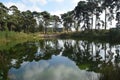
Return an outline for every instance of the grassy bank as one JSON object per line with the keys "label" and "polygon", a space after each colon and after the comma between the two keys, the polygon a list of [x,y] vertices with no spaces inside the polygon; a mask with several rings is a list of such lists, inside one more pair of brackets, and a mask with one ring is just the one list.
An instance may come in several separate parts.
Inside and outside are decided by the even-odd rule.
{"label": "grassy bank", "polygon": [[46,38],[57,38],[58,35],[60,35],[60,33],[46,33],[48,34],[40,33],[25,33],[21,32],[7,31],[0,31],[0,44],[3,44],[9,42],[14,42],[19,41],[19,42],[23,41],[32,40],[38,40]]}
{"label": "grassy bank", "polygon": [[40,33],[31,33],[27,34],[22,32],[11,32],[7,31],[9,32],[1,31],[0,32],[0,50],[3,49],[1,50],[5,49],[9,48],[8,49],[13,46],[14,46],[19,43],[22,43],[28,41],[37,41],[42,39],[42,37],[40,37]]}
{"label": "grassy bank", "polygon": [[16,41],[21,42],[29,40],[36,40],[40,39],[39,35],[38,37],[39,33],[31,33],[27,34],[22,32],[14,32],[10,31],[12,32],[7,31],[9,32],[5,31],[0,31],[0,44],[2,44],[10,42],[18,42]]}
{"label": "grassy bank", "polygon": [[29,35],[28,37],[28,35],[24,33],[12,32],[2,31],[4,32],[0,32],[0,43],[4,43],[13,41],[20,40],[18,41],[24,40],[30,37]]}

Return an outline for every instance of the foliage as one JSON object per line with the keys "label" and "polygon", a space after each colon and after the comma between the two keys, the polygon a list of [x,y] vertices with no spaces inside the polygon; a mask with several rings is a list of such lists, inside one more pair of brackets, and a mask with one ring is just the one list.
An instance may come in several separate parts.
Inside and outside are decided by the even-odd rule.
{"label": "foliage", "polygon": [[120,29],[112,28],[111,30],[110,28],[109,35],[111,41],[115,41],[116,42],[117,41],[118,42],[120,38]]}
{"label": "foliage", "polygon": [[[0,3],[0,17],[1,15],[0,20],[0,31],[5,31],[7,28],[9,32],[10,31],[22,32],[29,33],[42,32],[46,33],[47,31],[48,26],[50,26],[50,22],[57,21],[59,20],[56,20],[58,18],[59,19],[59,17],[55,15],[56,16],[53,16],[57,18],[52,18],[52,15],[46,11],[41,12],[37,12],[35,11],[31,12],[30,10],[25,11],[21,11],[14,5],[13,5],[8,8],[5,6],[3,5],[5,4]],[[55,27],[57,26],[53,26],[53,28]]]}

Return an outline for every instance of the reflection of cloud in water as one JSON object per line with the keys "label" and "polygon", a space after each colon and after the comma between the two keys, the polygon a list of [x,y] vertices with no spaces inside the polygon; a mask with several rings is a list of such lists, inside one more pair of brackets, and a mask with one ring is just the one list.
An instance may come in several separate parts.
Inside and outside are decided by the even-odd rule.
{"label": "reflection of cloud in water", "polygon": [[57,56],[52,56],[52,59],[48,60],[42,60],[38,62],[34,62],[26,64],[19,69],[14,69],[12,68],[9,73],[9,74],[14,75],[14,79],[13,78],[12,76],[10,80],[93,80],[97,80],[97,74],[93,72],[88,72],[84,70],[80,70],[75,64],[74,62],[65,57]]}

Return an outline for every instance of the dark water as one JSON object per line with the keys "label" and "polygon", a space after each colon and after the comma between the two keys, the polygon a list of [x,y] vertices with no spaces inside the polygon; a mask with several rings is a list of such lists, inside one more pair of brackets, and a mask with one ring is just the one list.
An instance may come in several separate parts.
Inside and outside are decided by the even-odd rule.
{"label": "dark water", "polygon": [[1,46],[0,53],[0,80],[120,80],[120,45],[112,45],[108,43],[98,43],[85,41],[75,40],[42,40],[35,42],[36,41],[30,42],[26,42],[19,44],[17,44],[13,46],[8,48],[9,47],[3,48]]}

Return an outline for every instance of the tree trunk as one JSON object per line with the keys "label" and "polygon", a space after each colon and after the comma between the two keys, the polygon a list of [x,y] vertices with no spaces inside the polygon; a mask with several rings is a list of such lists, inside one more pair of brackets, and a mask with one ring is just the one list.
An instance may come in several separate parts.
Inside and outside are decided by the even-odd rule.
{"label": "tree trunk", "polygon": [[92,18],[91,27],[91,31],[93,28],[93,24],[94,26],[93,21],[93,12],[92,14]]}
{"label": "tree trunk", "polygon": [[55,34],[57,32],[57,28],[58,26],[56,20],[55,22],[55,28],[54,26]]}
{"label": "tree trunk", "polygon": [[77,21],[77,24],[74,20],[74,27],[76,31],[77,32],[78,32],[79,26]]}
{"label": "tree trunk", "polygon": [[44,34],[46,34],[47,29],[46,31],[47,28],[45,27],[47,26],[45,22],[44,30]]}
{"label": "tree trunk", "polygon": [[106,44],[104,45],[105,49],[104,52],[105,50],[105,63],[107,59],[107,55],[106,51],[107,49]]}
{"label": "tree trunk", "polygon": [[95,31],[97,28],[97,23],[96,25],[97,21],[97,16],[96,14],[95,25]]}
{"label": "tree trunk", "polygon": [[107,15],[106,17],[107,13],[106,8],[105,9],[105,31],[107,27]]}

